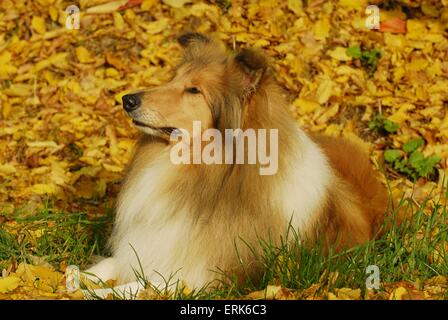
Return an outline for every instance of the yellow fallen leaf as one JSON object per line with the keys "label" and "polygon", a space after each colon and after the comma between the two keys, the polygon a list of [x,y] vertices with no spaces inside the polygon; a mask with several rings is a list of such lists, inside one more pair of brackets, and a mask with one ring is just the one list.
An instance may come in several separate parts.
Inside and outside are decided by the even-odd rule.
{"label": "yellow fallen leaf", "polygon": [[324,104],[328,101],[332,94],[332,90],[334,85],[334,82],[328,77],[324,77],[321,81],[318,88],[316,93],[317,99],[317,100],[320,104]]}
{"label": "yellow fallen leaf", "polygon": [[16,172],[16,168],[13,165],[9,164],[0,164],[0,174],[3,174],[8,175],[12,174]]}
{"label": "yellow fallen leaf", "polygon": [[38,229],[36,230],[28,230],[29,235],[36,240],[43,236],[45,233],[45,229]]}
{"label": "yellow fallen leaf", "polygon": [[85,47],[81,46],[75,49],[75,51],[77,58],[80,63],[90,63],[95,61],[95,60],[91,53]]}
{"label": "yellow fallen leaf", "polygon": [[1,114],[3,117],[3,119],[7,119],[11,113],[12,109],[11,104],[7,102],[4,102],[2,107]]}
{"label": "yellow fallen leaf", "polygon": [[10,64],[4,64],[0,65],[0,79],[7,79],[12,75],[16,73],[17,73],[17,68],[14,66]]}
{"label": "yellow fallen leaf", "polygon": [[323,132],[327,135],[334,136],[339,136],[340,133],[342,129],[340,124],[338,124],[332,123],[325,127],[325,131]]}
{"label": "yellow fallen leaf", "polygon": [[328,18],[324,18],[316,22],[313,29],[314,33],[316,39],[321,40],[323,40],[329,36],[330,28],[330,22]]}
{"label": "yellow fallen leaf", "polygon": [[303,5],[302,0],[288,0],[288,9],[295,13],[297,15],[298,15],[303,12]]}
{"label": "yellow fallen leaf", "polygon": [[19,83],[10,86],[9,88],[3,89],[3,93],[4,93],[9,96],[18,97],[24,97],[29,96],[33,94],[33,87],[30,85]]}
{"label": "yellow fallen leaf", "polygon": [[441,75],[442,73],[442,68],[440,60],[436,59],[426,70],[427,74],[431,76],[432,77],[436,77]]}
{"label": "yellow fallen leaf", "polygon": [[448,87],[448,80],[439,80],[434,84],[429,87],[428,90],[429,93],[441,93],[446,92],[446,88]]}
{"label": "yellow fallen leaf", "polygon": [[393,34],[389,32],[385,32],[387,33],[384,33],[384,40],[387,46],[388,46],[395,49],[403,49],[406,43],[406,40],[404,35],[400,34]]}
{"label": "yellow fallen leaf", "polygon": [[445,37],[442,34],[426,33],[427,34],[423,34],[421,40],[432,42],[436,43],[445,41]]}
{"label": "yellow fallen leaf", "polygon": [[52,184],[34,184],[31,188],[31,190],[33,193],[41,195],[46,194],[53,194],[57,192],[57,188],[56,185]]}
{"label": "yellow fallen leaf", "polygon": [[119,172],[123,171],[123,167],[118,166],[114,165],[110,165],[110,164],[103,163],[104,168],[109,171],[112,172]]}
{"label": "yellow fallen leaf", "polygon": [[339,104],[337,103],[333,103],[330,108],[326,109],[325,112],[324,112],[316,118],[316,123],[321,124],[327,123],[328,121],[338,113],[339,109]]}
{"label": "yellow fallen leaf", "polygon": [[406,36],[407,38],[415,40],[419,40],[423,34],[427,33],[426,27],[424,22],[417,19],[408,19],[406,22],[406,27],[407,31]]}
{"label": "yellow fallen leaf", "polygon": [[423,2],[421,6],[422,6],[422,10],[424,14],[430,16],[434,18],[437,18],[439,15],[439,11],[437,7],[433,5]]}
{"label": "yellow fallen leaf", "polygon": [[162,2],[174,8],[180,8],[184,6],[187,3],[191,2],[191,0],[162,0]]}
{"label": "yellow fallen leaf", "polygon": [[114,25],[117,29],[123,29],[125,23],[123,18],[119,12],[114,11],[113,13]]}
{"label": "yellow fallen leaf", "polygon": [[53,6],[52,5],[49,9],[50,19],[51,17],[52,21],[56,22],[58,20],[58,16],[59,14],[57,9]]}
{"label": "yellow fallen leaf", "polygon": [[365,9],[367,5],[367,1],[365,0],[339,0],[339,5],[346,8],[352,9],[356,9],[360,10],[361,9]]}
{"label": "yellow fallen leaf", "polygon": [[308,113],[310,113],[314,111],[321,106],[318,103],[314,101],[302,99],[296,99],[293,104],[297,107],[298,111],[305,114]]}
{"label": "yellow fallen leaf", "polygon": [[144,0],[141,5],[141,10],[147,11],[153,7],[158,1],[159,0]]}
{"label": "yellow fallen leaf", "polygon": [[57,290],[58,286],[62,283],[63,279],[63,275],[62,274],[51,269],[51,268],[48,264],[42,265],[32,265],[25,263],[21,263],[17,268],[15,275],[21,278],[27,285],[32,286],[38,289],[49,292],[53,292]]}
{"label": "yellow fallen leaf", "polygon": [[54,0],[36,0],[40,5],[44,6],[48,6],[54,3],[56,1]]}
{"label": "yellow fallen leaf", "polygon": [[44,34],[46,31],[45,19],[41,17],[37,16],[35,16],[32,18],[31,25],[33,29],[33,30],[40,34]]}
{"label": "yellow fallen leaf", "polygon": [[0,54],[0,64],[5,64],[10,62],[12,57],[11,53],[7,51],[6,51]]}
{"label": "yellow fallen leaf", "polygon": [[256,291],[252,292],[247,295],[248,298],[253,299],[274,299],[277,292],[282,288],[279,286],[268,285],[265,290]]}
{"label": "yellow fallen leaf", "polygon": [[66,59],[69,53],[65,52],[59,52],[61,53],[56,53],[52,55],[48,58],[42,60],[35,64],[34,68],[33,69],[34,72],[37,72],[46,68],[47,68],[52,65],[62,65],[60,64],[67,60]]}
{"label": "yellow fallen leaf", "polygon": [[139,24],[145,29],[146,29],[147,33],[152,34],[157,34],[161,32],[167,28],[170,24],[170,20],[167,18],[162,18],[153,22],[143,24]]}
{"label": "yellow fallen leaf", "polygon": [[58,146],[55,141],[33,141],[31,142],[27,142],[27,146],[29,147],[42,148],[54,148],[58,147]]}
{"label": "yellow fallen leaf", "polygon": [[397,67],[396,69],[395,67],[394,74],[394,81],[397,82],[404,76],[406,72],[404,67]]}
{"label": "yellow fallen leaf", "polygon": [[328,296],[328,300],[343,300],[341,299],[334,294],[335,293],[329,292],[327,298]]}
{"label": "yellow fallen leaf", "polygon": [[339,299],[340,298],[346,300],[359,300],[361,297],[361,289],[341,288],[339,289],[335,289],[335,291]]}
{"label": "yellow fallen leaf", "polygon": [[415,105],[408,103],[403,103],[395,113],[388,117],[388,120],[392,121],[398,124],[401,124],[409,118],[409,116],[407,113],[412,110],[415,109]]}
{"label": "yellow fallen leaf", "polygon": [[0,278],[0,293],[5,293],[13,290],[17,288],[21,281],[21,279],[17,277],[13,276],[9,276],[5,278]]}
{"label": "yellow fallen leaf", "polygon": [[120,73],[114,68],[110,68],[112,67],[106,69],[105,74],[108,77],[114,78],[118,78],[120,77]]}
{"label": "yellow fallen leaf", "polygon": [[341,61],[348,61],[352,60],[352,57],[348,56],[346,52],[347,49],[344,47],[337,47],[331,51],[328,52],[329,56],[330,56],[335,59]]}
{"label": "yellow fallen leaf", "polygon": [[113,1],[95,6],[93,7],[87,8],[86,13],[93,14],[99,14],[115,12],[117,10],[128,2],[128,0],[116,0],[118,1]]}
{"label": "yellow fallen leaf", "polygon": [[[137,298],[137,300],[155,300],[161,297],[160,293],[159,293],[151,286],[148,287],[139,291]],[[185,286],[184,289],[186,288]],[[189,293],[188,291],[187,294]]]}
{"label": "yellow fallen leaf", "polygon": [[182,292],[184,295],[188,295],[191,294],[192,291],[184,281],[183,280],[181,284]]}
{"label": "yellow fallen leaf", "polygon": [[276,295],[281,289],[281,287],[280,286],[268,285],[265,290],[265,297],[268,299],[274,299]]}
{"label": "yellow fallen leaf", "polygon": [[253,43],[253,47],[256,47],[261,48],[266,47],[270,45],[270,42],[268,40],[264,39],[258,39]]}
{"label": "yellow fallen leaf", "polygon": [[426,284],[429,285],[447,285],[448,283],[448,278],[447,276],[443,276],[439,275],[440,276],[435,276],[426,281]]}
{"label": "yellow fallen leaf", "polygon": [[408,293],[407,289],[403,287],[399,287],[395,289],[394,290],[390,295],[389,300],[403,300],[403,296]]}
{"label": "yellow fallen leaf", "polygon": [[410,63],[406,65],[406,68],[410,71],[417,71],[421,70],[426,69],[429,63],[427,59],[419,58],[421,59],[413,59]]}

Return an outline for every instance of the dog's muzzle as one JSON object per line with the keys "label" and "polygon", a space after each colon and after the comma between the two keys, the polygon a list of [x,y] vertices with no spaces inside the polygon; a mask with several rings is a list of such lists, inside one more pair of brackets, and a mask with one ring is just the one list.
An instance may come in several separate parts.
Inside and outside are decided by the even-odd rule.
{"label": "dog's muzzle", "polygon": [[124,109],[131,118],[133,123],[137,128],[143,132],[151,135],[155,135],[163,137],[170,136],[173,131],[177,130],[177,128],[166,126],[164,121],[162,121],[163,117],[158,113],[153,111],[145,110],[140,108],[142,101],[140,93],[136,93],[132,94],[127,94],[122,97],[123,107]]}

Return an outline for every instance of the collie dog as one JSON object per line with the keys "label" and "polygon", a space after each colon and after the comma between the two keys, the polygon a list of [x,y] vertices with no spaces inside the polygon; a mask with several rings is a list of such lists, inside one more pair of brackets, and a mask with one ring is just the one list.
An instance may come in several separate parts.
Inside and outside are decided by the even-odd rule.
{"label": "collie dog", "polygon": [[[384,220],[388,199],[386,188],[380,183],[367,155],[350,142],[337,138],[307,134],[300,129],[288,110],[288,102],[285,94],[275,80],[266,58],[258,50],[246,49],[235,52],[228,52],[221,43],[199,33],[187,33],[178,39],[185,52],[172,80],[162,86],[123,96],[123,106],[137,128],[142,132],[118,198],[114,228],[109,242],[112,255],[88,270],[103,280],[117,279],[120,284],[135,280],[135,271],[143,271],[150,281],[174,275],[191,287],[201,287],[218,277],[217,270],[240,277],[254,276],[261,271],[252,250],[258,251],[260,238],[277,244],[291,226],[305,243],[314,243],[317,234],[322,236],[325,245],[340,248],[360,244],[374,237],[377,228]],[[260,163],[250,164],[233,163],[213,164],[174,164],[170,158],[173,133],[182,127],[194,140],[193,121],[200,121],[202,131],[213,128],[222,132],[227,129],[278,129],[278,169],[275,174],[260,175]]]}

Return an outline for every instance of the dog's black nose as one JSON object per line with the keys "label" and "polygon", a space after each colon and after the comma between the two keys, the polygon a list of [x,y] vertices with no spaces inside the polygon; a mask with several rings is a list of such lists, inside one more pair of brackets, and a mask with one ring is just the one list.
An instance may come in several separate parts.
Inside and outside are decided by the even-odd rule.
{"label": "dog's black nose", "polygon": [[136,109],[140,106],[141,100],[139,94],[127,94],[122,97],[123,106],[126,111],[129,112],[130,112]]}

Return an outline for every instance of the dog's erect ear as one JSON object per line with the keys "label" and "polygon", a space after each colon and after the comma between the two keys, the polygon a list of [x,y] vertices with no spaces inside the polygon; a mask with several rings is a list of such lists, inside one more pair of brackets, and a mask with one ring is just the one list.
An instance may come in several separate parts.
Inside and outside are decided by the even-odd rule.
{"label": "dog's erect ear", "polygon": [[190,32],[182,35],[177,39],[180,45],[185,48],[189,47],[190,45],[202,43],[205,44],[210,42],[210,39],[201,33]]}
{"label": "dog's erect ear", "polygon": [[254,92],[257,88],[267,69],[268,65],[266,57],[260,52],[254,49],[244,49],[236,55],[235,59],[238,64],[245,75],[244,84],[246,90],[249,90],[249,92]]}

